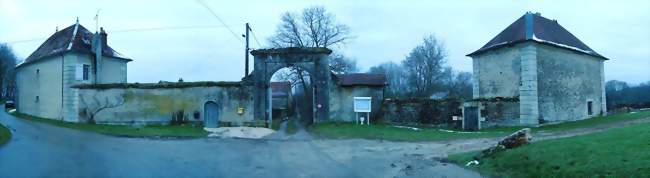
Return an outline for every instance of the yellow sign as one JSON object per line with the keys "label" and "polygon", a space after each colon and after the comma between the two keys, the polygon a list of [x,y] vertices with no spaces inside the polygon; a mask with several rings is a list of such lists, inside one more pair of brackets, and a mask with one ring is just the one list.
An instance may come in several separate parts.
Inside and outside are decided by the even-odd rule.
{"label": "yellow sign", "polygon": [[237,110],[237,113],[241,115],[242,114],[244,113],[244,108],[243,107],[239,107]]}

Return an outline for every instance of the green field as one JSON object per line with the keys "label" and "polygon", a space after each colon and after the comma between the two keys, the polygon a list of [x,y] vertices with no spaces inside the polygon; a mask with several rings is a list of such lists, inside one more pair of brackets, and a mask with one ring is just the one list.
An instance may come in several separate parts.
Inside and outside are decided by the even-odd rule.
{"label": "green field", "polygon": [[[542,141],[503,152],[498,153],[491,157],[481,160],[481,164],[473,167],[484,174],[497,177],[646,177],[650,175],[650,124],[646,123],[613,129],[598,133],[559,139]],[[478,152],[469,152],[450,156],[449,158],[463,165],[472,159]]]}
{"label": "green field", "polygon": [[[417,127],[421,130],[416,131],[406,128],[398,128],[388,124],[357,125],[353,123],[335,122],[326,122],[314,124],[308,129],[313,133],[326,138],[345,139],[353,138],[376,139],[399,141],[433,141],[459,139],[479,138],[488,137],[505,136],[525,127],[501,127],[484,129],[477,132],[467,133],[469,132],[448,132],[440,128],[426,127]],[[532,128],[532,132],[555,132],[595,126],[605,124],[627,121],[650,117],[650,111],[643,111],[645,112],[619,114],[602,117],[596,117],[584,120],[563,123]]]}
{"label": "green field", "polygon": [[1,145],[9,141],[11,137],[11,133],[9,129],[4,126],[0,124],[0,145]]}
{"label": "green field", "polygon": [[120,125],[87,124],[83,123],[72,123],[49,119],[40,118],[20,113],[11,113],[16,117],[30,121],[44,123],[61,127],[69,128],[78,130],[89,131],[104,134],[117,136],[136,137],[206,137],[209,132],[204,131],[202,126],[194,126],[189,124],[185,125],[150,125],[142,126]]}

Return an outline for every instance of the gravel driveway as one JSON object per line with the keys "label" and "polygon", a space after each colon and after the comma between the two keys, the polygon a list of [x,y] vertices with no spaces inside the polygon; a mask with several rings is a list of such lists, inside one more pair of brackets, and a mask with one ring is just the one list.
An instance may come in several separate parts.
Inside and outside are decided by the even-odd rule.
{"label": "gravel driveway", "polygon": [[9,127],[13,134],[12,140],[0,147],[0,177],[479,177],[478,174],[450,164],[442,163],[438,160],[450,153],[489,146],[490,139],[456,142],[416,143],[394,142],[386,142],[370,140],[335,140],[309,139],[265,139],[261,140],[241,139],[217,139],[213,138],[182,140],[170,140],[116,137],[52,126],[18,119],[4,112],[0,112],[0,122]]}

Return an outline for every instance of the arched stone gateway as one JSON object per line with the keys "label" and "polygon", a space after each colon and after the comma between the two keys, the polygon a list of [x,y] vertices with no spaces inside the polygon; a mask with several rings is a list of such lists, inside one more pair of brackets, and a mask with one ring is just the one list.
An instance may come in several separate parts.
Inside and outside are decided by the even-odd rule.
{"label": "arched stone gateway", "polygon": [[250,53],[254,56],[254,68],[253,72],[254,80],[254,115],[255,119],[264,119],[270,126],[271,120],[271,111],[272,113],[270,93],[271,92],[270,81],[273,74],[278,70],[285,67],[297,66],[308,72],[311,76],[314,93],[314,117],[312,122],[316,122],[329,120],[329,89],[331,78],[329,66],[329,55],[332,51],[326,48],[279,48],[277,49],[265,49],[255,50]]}
{"label": "arched stone gateway", "polygon": [[220,116],[218,104],[213,101],[209,101],[204,104],[204,124],[206,128],[214,128],[218,127],[219,116]]}

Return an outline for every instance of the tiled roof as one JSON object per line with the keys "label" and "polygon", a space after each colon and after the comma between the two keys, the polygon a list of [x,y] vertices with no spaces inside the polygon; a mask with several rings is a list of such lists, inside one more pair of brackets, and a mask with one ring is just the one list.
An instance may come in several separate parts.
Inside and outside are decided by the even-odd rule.
{"label": "tiled roof", "polygon": [[272,93],[272,97],[287,97],[291,89],[291,85],[290,82],[271,82]]}
{"label": "tiled roof", "polygon": [[550,45],[567,49],[587,54],[607,60],[607,58],[597,53],[564,28],[555,20],[551,20],[543,17],[538,13],[532,13],[528,12],[525,14],[510,25],[481,48],[467,55],[470,56],[476,55],[494,49],[496,49],[516,43],[528,41],[533,41],[544,44]]}
{"label": "tiled roof", "polygon": [[[35,62],[46,57],[72,51],[84,53],[94,54],[91,47],[94,34],[81,25],[77,23],[54,33],[29,56],[18,66]],[[104,56],[118,58],[128,60],[132,60],[114,50],[109,46],[107,45],[102,48],[102,55]]]}
{"label": "tiled roof", "polygon": [[385,86],[386,84],[386,79],[385,75],[381,74],[358,73],[351,73],[349,74],[345,74],[337,75],[337,76],[339,80],[339,85],[344,86]]}

